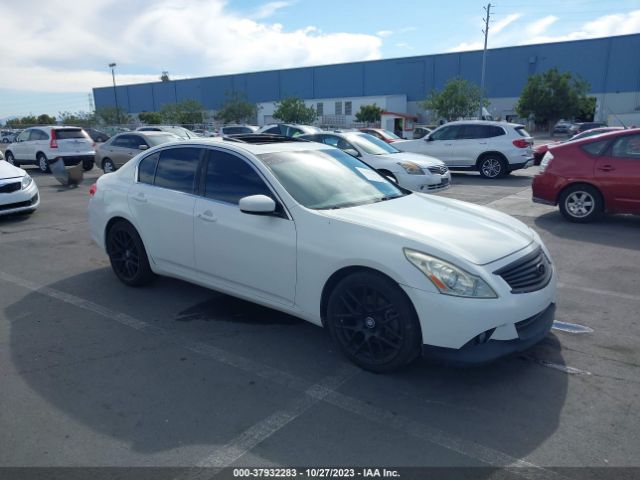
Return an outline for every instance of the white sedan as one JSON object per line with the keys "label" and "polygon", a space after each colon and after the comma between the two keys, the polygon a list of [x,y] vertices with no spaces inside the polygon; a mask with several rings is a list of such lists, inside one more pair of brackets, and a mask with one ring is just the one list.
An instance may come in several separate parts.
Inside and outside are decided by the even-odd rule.
{"label": "white sedan", "polygon": [[363,368],[380,372],[392,371],[425,354],[457,363],[483,363],[530,347],[546,336],[554,319],[556,276],[550,255],[537,233],[516,219],[494,210],[450,199],[404,191],[359,160],[327,145],[257,134],[243,139],[216,140],[198,139],[161,145],[139,154],[115,173],[105,174],[90,189],[89,219],[92,237],[106,251],[116,276],[127,285],[144,285],[157,274],[175,277],[292,314],[327,329],[346,356]]}
{"label": "white sedan", "polygon": [[349,154],[360,159],[383,175],[391,179],[399,185],[410,190],[424,193],[444,190],[450,187],[451,175],[446,165],[441,160],[422,154],[401,152],[393,146],[369,134],[361,132],[355,132],[335,133],[324,132],[308,135],[303,135],[298,138],[322,143],[339,148]]}
{"label": "white sedan", "polygon": [[26,171],[11,164],[4,160],[3,154],[0,151],[0,216],[15,213],[33,213],[38,207],[40,202],[38,189],[36,184]]}

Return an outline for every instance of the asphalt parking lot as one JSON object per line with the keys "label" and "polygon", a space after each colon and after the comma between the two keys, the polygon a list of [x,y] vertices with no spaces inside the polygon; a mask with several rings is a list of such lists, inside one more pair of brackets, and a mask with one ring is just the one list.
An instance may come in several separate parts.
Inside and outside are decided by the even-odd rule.
{"label": "asphalt parking lot", "polygon": [[195,477],[216,473],[204,467],[269,466],[491,467],[481,475],[492,477],[493,467],[516,466],[515,475],[531,478],[567,477],[587,478],[585,470],[557,467],[607,467],[589,473],[622,472],[612,467],[640,467],[640,328],[640,216],[614,216],[587,226],[566,223],[556,209],[531,203],[529,186],[536,167],[496,180],[483,180],[476,174],[454,174],[454,186],[442,195],[491,206],[517,217],[538,231],[554,256],[560,282],[556,320],[585,326],[593,331],[579,334],[556,330],[527,353],[480,368],[454,370],[423,361],[395,375],[376,375],[359,370],[342,358],[323,330],[292,317],[177,280],[160,278],[150,287],[136,289],[123,286],[112,273],[106,256],[90,241],[87,222],[88,187],[101,172],[94,168],[78,189],[62,188],[52,177],[27,166],[40,188],[42,204],[34,215],[0,218],[0,467],[43,466],[185,467],[180,476]]}

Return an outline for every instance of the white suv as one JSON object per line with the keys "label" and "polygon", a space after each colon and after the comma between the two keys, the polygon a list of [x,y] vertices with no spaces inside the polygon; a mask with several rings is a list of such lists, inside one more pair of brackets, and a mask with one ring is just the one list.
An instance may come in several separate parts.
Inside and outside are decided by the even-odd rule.
{"label": "white suv", "polygon": [[63,160],[65,165],[76,165],[81,162],[85,170],[91,170],[94,164],[95,154],[95,143],[81,127],[61,126],[44,126],[27,128],[20,133],[14,142],[7,147],[5,158],[8,162],[16,166],[27,164],[36,164],[44,174],[49,172],[49,162],[59,158]]}
{"label": "white suv", "polygon": [[402,151],[426,154],[439,159],[446,163],[451,170],[478,170],[484,178],[497,178],[506,175],[512,171],[533,165],[533,139],[525,129],[523,125],[501,122],[481,121],[454,121],[446,124],[438,128],[422,139],[395,142],[393,146]]}

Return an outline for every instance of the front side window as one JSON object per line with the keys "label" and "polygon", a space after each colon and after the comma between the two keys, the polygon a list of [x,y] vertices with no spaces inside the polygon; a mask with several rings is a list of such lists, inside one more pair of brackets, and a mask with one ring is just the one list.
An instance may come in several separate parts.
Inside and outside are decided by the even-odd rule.
{"label": "front side window", "polygon": [[18,135],[17,140],[18,142],[22,142],[28,140],[31,131],[29,130],[25,130]]}
{"label": "front side window", "polygon": [[212,150],[208,160],[206,174],[204,195],[208,198],[228,203],[237,204],[241,198],[254,195],[265,195],[273,198],[271,191],[253,168],[241,158],[226,152]]}
{"label": "front side window", "polygon": [[260,159],[271,171],[280,183],[297,202],[307,208],[314,209],[334,209],[366,204],[397,198],[405,195],[400,189],[365,164],[338,149],[294,151],[272,153],[257,155]]}
{"label": "front side window", "polygon": [[616,140],[612,147],[612,156],[615,157],[621,158],[640,159],[640,135],[626,135]]}
{"label": "front side window", "polygon": [[281,134],[280,127],[279,125],[276,125],[264,131],[263,133],[268,134],[274,134],[276,135]]}
{"label": "front side window", "polygon": [[431,134],[430,138],[434,140],[452,140],[458,138],[458,134],[463,127],[459,126],[447,126],[449,127],[444,127],[435,131]]}
{"label": "front side window", "polygon": [[154,185],[165,188],[186,193],[193,193],[194,189],[196,174],[203,149],[191,147],[183,148],[169,148],[160,152],[160,156],[155,176]]}
{"label": "front side window", "polygon": [[114,147],[125,148],[132,148],[131,146],[132,142],[130,140],[131,135],[121,135],[114,139],[112,143],[113,148]]}

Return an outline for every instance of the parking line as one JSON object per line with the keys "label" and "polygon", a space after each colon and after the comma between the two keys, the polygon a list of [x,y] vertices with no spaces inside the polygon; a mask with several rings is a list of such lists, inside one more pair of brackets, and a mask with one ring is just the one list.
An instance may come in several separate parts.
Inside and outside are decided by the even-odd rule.
{"label": "parking line", "polygon": [[[451,450],[485,464],[496,467],[518,467],[511,472],[529,479],[550,478],[562,478],[561,475],[534,464],[472,441],[457,438],[447,433],[385,409],[371,405],[350,396],[334,391],[339,385],[340,374],[334,379],[329,378],[312,385],[307,381],[275,368],[264,365],[205,343],[188,339],[179,334],[123,313],[115,311],[80,297],[0,271],[0,280],[67,303],[94,313],[139,331],[161,336],[167,336],[181,341],[178,346],[203,355],[251,374],[301,392],[315,401],[305,408],[308,400],[298,400],[289,411],[289,415],[301,414],[316,403],[322,401],[386,427],[391,427],[401,432]],[[280,424],[285,425],[290,422],[285,414],[281,417],[276,414],[253,426],[257,430],[243,433],[234,441],[241,447],[259,441],[261,427],[267,433]],[[212,456],[213,460],[224,463],[224,459],[234,458],[234,446],[230,444],[229,451],[220,456],[220,460],[216,460],[216,454]],[[268,425],[269,421],[273,422],[272,427]]]}

